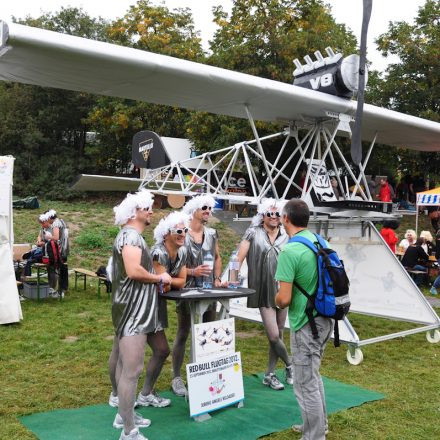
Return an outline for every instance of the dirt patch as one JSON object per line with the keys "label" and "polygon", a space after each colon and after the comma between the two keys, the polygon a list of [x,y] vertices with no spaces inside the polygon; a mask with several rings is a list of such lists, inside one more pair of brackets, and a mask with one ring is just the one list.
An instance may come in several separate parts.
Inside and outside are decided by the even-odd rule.
{"label": "dirt patch", "polygon": [[83,318],[87,318],[91,315],[90,312],[84,311],[86,312],[82,312],[77,315],[78,317]]}
{"label": "dirt patch", "polygon": [[68,226],[71,233],[73,232],[74,233],[78,232],[80,229],[80,225],[76,223],[68,222]]}
{"label": "dirt patch", "polygon": [[104,338],[106,340],[113,341],[114,337],[114,335],[109,335]]}
{"label": "dirt patch", "polygon": [[74,336],[66,336],[63,340],[64,342],[71,343],[76,342],[79,338],[80,337]]}
{"label": "dirt patch", "polygon": [[244,339],[256,337],[260,337],[261,336],[263,332],[258,330],[247,330],[249,331],[244,331],[236,332],[236,338],[239,339]]}

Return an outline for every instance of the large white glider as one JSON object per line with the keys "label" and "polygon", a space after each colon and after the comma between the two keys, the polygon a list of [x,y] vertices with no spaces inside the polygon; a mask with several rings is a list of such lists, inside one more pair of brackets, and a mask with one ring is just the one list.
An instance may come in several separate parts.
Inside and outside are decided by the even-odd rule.
{"label": "large white glider", "polygon": [[[0,79],[5,80],[131,99],[245,118],[247,106],[254,119],[268,121],[314,121],[328,118],[327,112],[355,115],[356,102],[288,84],[180,59],[102,42],[95,41],[16,24],[0,22]],[[440,151],[440,124],[419,118],[366,104],[364,111],[362,139],[370,142],[377,135],[376,142],[388,145],[426,151]]]}

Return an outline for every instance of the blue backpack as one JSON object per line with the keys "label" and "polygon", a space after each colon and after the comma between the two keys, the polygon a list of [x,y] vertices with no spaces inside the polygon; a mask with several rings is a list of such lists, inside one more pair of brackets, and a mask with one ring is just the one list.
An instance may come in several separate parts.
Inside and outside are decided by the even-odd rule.
{"label": "blue backpack", "polygon": [[334,343],[335,347],[340,346],[339,337],[338,320],[342,320],[347,314],[350,308],[349,287],[349,280],[346,273],[343,262],[334,250],[328,248],[326,243],[320,235],[314,234],[317,240],[316,242],[312,242],[306,238],[301,236],[295,236],[290,239],[288,243],[298,242],[303,244],[313,251],[317,258],[317,266],[318,280],[315,292],[310,294],[296,282],[292,283],[308,298],[306,309],[306,313],[308,317],[314,339],[318,339],[318,334],[314,318],[314,310],[317,310],[318,315],[331,318],[335,320],[334,336]]}

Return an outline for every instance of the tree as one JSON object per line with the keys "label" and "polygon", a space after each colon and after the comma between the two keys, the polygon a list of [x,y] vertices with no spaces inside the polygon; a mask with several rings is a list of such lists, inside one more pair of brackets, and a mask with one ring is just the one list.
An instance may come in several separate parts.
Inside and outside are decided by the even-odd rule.
{"label": "tree", "polygon": [[[355,51],[356,39],[342,24],[337,24],[330,14],[330,9],[320,0],[235,0],[231,15],[227,14],[221,6],[214,7],[214,22],[219,26],[210,45],[212,53],[208,60],[209,64],[241,72],[289,83],[293,81],[292,74],[294,69],[293,60],[304,56],[318,50],[325,54],[324,48],[329,46],[347,55]],[[253,136],[247,121],[223,116],[207,116],[201,130],[200,127],[201,114],[195,114],[186,126],[188,134],[200,151],[232,145],[239,141]],[[280,125],[259,123],[258,128],[262,134],[278,130]]]}
{"label": "tree", "polygon": [[[156,131],[160,136],[186,137],[185,124],[189,116],[189,112],[183,109],[160,105],[149,104],[144,102],[125,100],[115,98],[101,97],[91,112],[87,121],[98,134],[98,143],[104,147],[97,151],[100,163],[106,163],[107,172],[115,173],[120,166],[126,167],[131,161],[131,143],[133,135],[139,130],[146,129]],[[200,38],[194,27],[192,16],[188,8],[171,11],[166,6],[155,6],[146,0],[142,0],[130,7],[125,16],[112,22],[107,31],[108,38],[113,42],[119,44],[166,55],[200,62],[204,60],[204,54],[200,42]]]}
{"label": "tree", "polygon": [[[65,196],[68,192],[68,188],[77,173],[84,169],[87,160],[85,156],[86,132],[88,128],[84,121],[96,99],[93,95],[15,83],[2,83],[0,87],[0,146],[2,153],[12,154],[17,158],[15,170],[15,191],[19,194],[38,194],[56,198]],[[37,18],[13,19],[18,23],[83,37],[106,40],[105,30],[107,25],[104,20],[91,18],[79,8],[63,8],[57,13],[45,13]]]}
{"label": "tree", "polygon": [[[403,22],[396,22],[390,23],[388,31],[380,36],[377,41],[378,46],[384,56],[395,55],[399,56],[399,62],[390,64],[385,75],[376,75],[370,85],[369,100],[377,105],[383,106],[401,112],[440,122],[440,2],[433,0],[428,0],[420,9],[413,25]],[[423,173],[439,178],[440,162],[440,153],[427,153],[401,149],[396,152],[393,148],[382,160],[388,160],[397,171],[403,173],[416,173],[423,162]],[[377,156],[371,158],[377,162]],[[384,153],[378,152],[380,158]]]}

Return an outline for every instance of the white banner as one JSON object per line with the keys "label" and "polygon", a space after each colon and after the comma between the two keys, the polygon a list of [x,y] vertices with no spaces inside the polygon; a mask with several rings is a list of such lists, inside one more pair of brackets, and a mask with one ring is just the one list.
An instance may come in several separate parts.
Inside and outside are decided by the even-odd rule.
{"label": "white banner", "polygon": [[195,360],[199,362],[204,359],[216,357],[235,352],[235,322],[234,318],[230,318],[222,320],[198,324],[194,325],[195,337]]}
{"label": "white banner", "polygon": [[[325,163],[321,164],[321,160],[315,159],[312,162],[310,177],[313,181],[313,188],[317,197],[319,201],[336,201],[337,199],[332,186],[330,180],[326,167]],[[310,165],[310,159],[306,159],[307,164]],[[320,167],[319,175],[315,178],[317,172]]]}
{"label": "white banner", "polygon": [[216,358],[186,365],[187,378],[190,408],[190,416],[195,417],[228,406],[238,403],[244,399],[243,379],[242,375],[241,356],[239,352]]}

